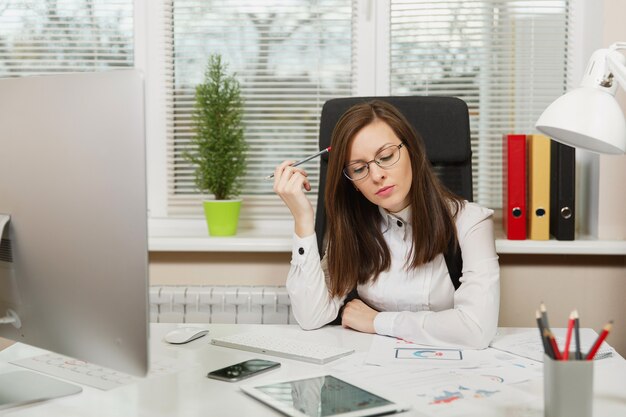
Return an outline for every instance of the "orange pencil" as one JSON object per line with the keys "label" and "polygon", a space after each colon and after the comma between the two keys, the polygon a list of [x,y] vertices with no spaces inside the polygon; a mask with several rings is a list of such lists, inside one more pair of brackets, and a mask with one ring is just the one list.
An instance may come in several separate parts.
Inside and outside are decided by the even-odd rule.
{"label": "orange pencil", "polygon": [[548,330],[548,338],[554,352],[554,359],[557,360],[562,360],[562,356],[560,352],[555,338],[552,332]]}
{"label": "orange pencil", "polygon": [[546,329],[544,329],[544,335],[550,348],[551,355],[552,359],[557,360],[561,360],[562,358],[555,339],[554,336],[550,330]]}
{"label": "orange pencil", "polygon": [[569,348],[571,340],[573,327],[574,327],[575,318],[578,316],[576,310],[575,310],[570,313],[570,314],[568,322],[568,327],[567,329],[565,345],[563,353],[563,360],[568,360],[569,352]]}
{"label": "orange pencil", "polygon": [[611,320],[604,326],[601,333],[587,355],[585,359],[588,360],[593,360],[594,357],[601,345],[608,335],[612,328],[613,321]]}

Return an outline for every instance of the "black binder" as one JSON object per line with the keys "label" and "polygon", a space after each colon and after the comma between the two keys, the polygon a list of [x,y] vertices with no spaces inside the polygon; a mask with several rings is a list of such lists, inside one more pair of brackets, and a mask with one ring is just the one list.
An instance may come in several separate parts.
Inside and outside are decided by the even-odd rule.
{"label": "black binder", "polygon": [[551,172],[550,176],[551,186],[551,196],[550,233],[558,240],[574,240],[575,236],[575,148],[562,144],[552,140],[551,145]]}

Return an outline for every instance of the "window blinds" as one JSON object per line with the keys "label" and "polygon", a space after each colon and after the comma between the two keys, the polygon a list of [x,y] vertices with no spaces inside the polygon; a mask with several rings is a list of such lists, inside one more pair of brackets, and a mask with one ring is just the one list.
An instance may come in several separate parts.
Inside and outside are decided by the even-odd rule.
{"label": "window blinds", "polygon": [[[202,215],[201,199],[211,197],[199,195],[194,184],[193,167],[182,157],[194,133],[191,116],[193,112],[195,85],[201,83],[209,54],[219,53],[240,82],[244,103],[244,122],[246,139],[249,146],[247,172],[244,181],[241,219],[288,219],[290,213],[272,190],[272,182],[264,179],[284,159],[302,159],[318,150],[319,119],[323,103],[330,98],[352,95],[351,4],[350,0],[304,0],[300,1],[270,0],[259,3],[240,0],[167,0],[165,4],[168,59],[166,64],[167,108],[168,215],[181,217]],[[318,160],[304,166],[314,188],[318,183]],[[314,205],[317,191],[315,187],[309,194]]]}
{"label": "window blinds", "polygon": [[59,0],[13,1],[0,1],[0,77],[9,77],[79,71],[96,71],[114,67],[128,67],[133,65],[133,0]]}
{"label": "window blinds", "polygon": [[390,27],[390,90],[392,95],[424,95],[457,96],[466,101],[469,106],[473,157],[474,200],[493,209],[501,207],[502,175],[502,133],[533,133],[535,121],[550,102],[565,92],[569,68],[568,53],[568,31],[569,1],[524,1],[502,0],[468,1],[425,1],[391,0]]}

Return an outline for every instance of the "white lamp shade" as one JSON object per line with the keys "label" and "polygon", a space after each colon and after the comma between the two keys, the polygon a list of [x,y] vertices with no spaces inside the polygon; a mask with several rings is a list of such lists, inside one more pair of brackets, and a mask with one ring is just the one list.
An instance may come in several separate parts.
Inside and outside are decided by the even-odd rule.
{"label": "white lamp shade", "polygon": [[559,142],[575,147],[599,153],[610,154],[621,154],[626,153],[626,122],[623,111],[615,99],[614,96],[597,88],[587,87],[580,87],[558,98],[545,110],[536,123],[536,129]]}

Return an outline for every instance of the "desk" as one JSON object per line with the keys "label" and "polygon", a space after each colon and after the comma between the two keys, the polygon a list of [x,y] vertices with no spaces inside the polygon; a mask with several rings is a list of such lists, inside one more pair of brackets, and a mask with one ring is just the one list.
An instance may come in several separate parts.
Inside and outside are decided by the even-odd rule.
{"label": "desk", "polygon": [[[210,345],[210,337],[204,337],[185,345],[169,345],[162,341],[164,334],[177,326],[173,324],[151,324],[151,352],[152,356],[174,360],[180,370],[175,373],[140,379],[137,383],[106,391],[85,387],[81,394],[4,411],[0,414],[14,417],[41,416],[53,417],[120,416],[170,417],[175,416],[219,417],[223,416],[244,417],[279,416],[277,412],[239,391],[239,384],[257,384],[282,379],[299,378],[323,372],[343,359],[322,366],[280,358],[282,368],[239,383],[227,383],[209,379],[204,376],[210,370],[255,357],[277,359],[268,356]],[[626,361],[620,356],[597,361],[595,369],[594,392],[594,417],[613,417],[626,415]],[[368,352],[372,336],[344,329],[339,326],[330,326],[316,331],[299,331],[298,337],[304,341],[353,347],[358,352]],[[263,328],[270,332],[293,331],[298,327],[283,325],[235,325],[214,324],[206,326],[210,329],[210,336],[218,337]],[[0,373],[21,368],[7,363],[12,360],[36,355],[45,352],[38,349],[18,343],[0,352]],[[514,408],[484,410],[481,416],[544,416],[540,402],[521,411]],[[515,385],[525,391],[542,397],[542,380],[536,380]],[[414,409],[401,416],[423,416],[418,410]],[[517,329],[500,329],[500,331],[515,333]]]}

